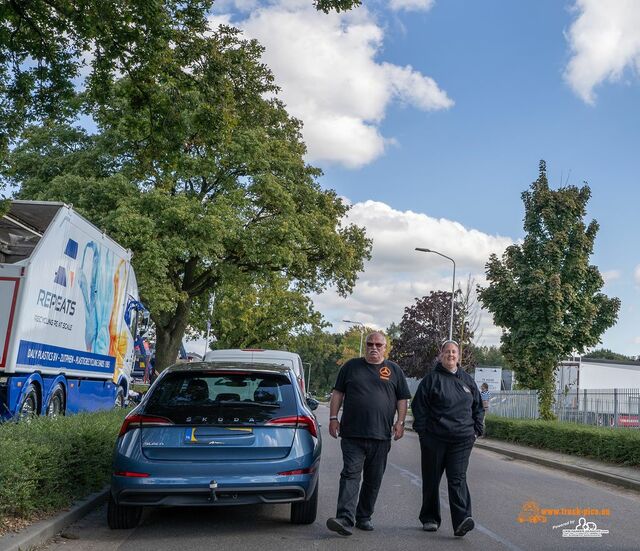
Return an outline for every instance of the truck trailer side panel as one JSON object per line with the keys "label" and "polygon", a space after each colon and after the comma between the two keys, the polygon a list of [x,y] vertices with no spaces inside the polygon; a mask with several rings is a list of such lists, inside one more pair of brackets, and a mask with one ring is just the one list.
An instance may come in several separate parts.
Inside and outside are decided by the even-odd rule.
{"label": "truck trailer side panel", "polygon": [[[0,377],[0,385],[4,385],[4,406],[12,417],[26,400],[31,400],[36,410],[45,414],[51,396],[63,391],[68,412],[97,409],[112,406],[119,393],[126,396],[134,355],[134,336],[130,325],[132,305],[139,305],[136,279],[131,266],[131,254],[66,205],[51,203],[14,202],[0,234],[0,246],[4,242],[4,262],[0,266],[0,307],[11,306],[12,318],[0,325]],[[14,239],[12,223],[25,234]],[[12,239],[23,247],[7,245]],[[38,396],[29,398],[29,391]]]}

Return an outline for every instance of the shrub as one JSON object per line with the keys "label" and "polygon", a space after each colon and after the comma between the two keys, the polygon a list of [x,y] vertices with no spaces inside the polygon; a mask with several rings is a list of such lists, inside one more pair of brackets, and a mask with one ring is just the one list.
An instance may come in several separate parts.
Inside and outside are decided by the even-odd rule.
{"label": "shrub", "polygon": [[109,481],[114,443],[126,411],[122,410],[113,410],[108,412],[88,413],[56,418],[41,417],[19,423],[11,422],[0,425],[0,519],[4,516],[14,516],[28,518],[33,515],[51,512],[69,506],[74,499],[83,497],[104,487]]}
{"label": "shrub", "polygon": [[508,419],[490,415],[486,419],[486,430],[487,436],[520,444],[616,463],[635,466],[640,466],[640,431],[627,429],[614,429],[573,424],[553,421]]}

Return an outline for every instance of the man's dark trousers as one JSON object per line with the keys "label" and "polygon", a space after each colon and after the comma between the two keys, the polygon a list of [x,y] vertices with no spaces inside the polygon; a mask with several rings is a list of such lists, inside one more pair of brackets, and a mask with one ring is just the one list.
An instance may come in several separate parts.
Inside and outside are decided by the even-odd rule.
{"label": "man's dark trousers", "polygon": [[466,478],[466,473],[475,438],[473,437],[460,441],[450,442],[441,440],[427,434],[420,434],[423,502],[419,517],[421,523],[434,522],[440,525],[441,521],[439,487],[443,472],[447,474],[449,500],[453,527],[455,530],[465,518],[472,516],[470,496]]}
{"label": "man's dark trousers", "polygon": [[[391,445],[391,441],[365,438],[341,438],[341,446],[344,465],[340,477],[339,492],[336,517],[345,519],[352,525],[360,521],[370,520],[386,466],[388,453]],[[362,486],[359,485],[362,474]]]}

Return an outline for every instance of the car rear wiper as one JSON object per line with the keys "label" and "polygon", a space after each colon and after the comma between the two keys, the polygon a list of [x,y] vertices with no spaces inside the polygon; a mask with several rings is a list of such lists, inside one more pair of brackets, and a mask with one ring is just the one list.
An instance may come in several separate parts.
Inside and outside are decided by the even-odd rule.
{"label": "car rear wiper", "polygon": [[276,403],[260,402],[253,401],[231,400],[223,400],[214,402],[218,405],[248,406],[258,407],[275,408],[280,408],[280,404]]}

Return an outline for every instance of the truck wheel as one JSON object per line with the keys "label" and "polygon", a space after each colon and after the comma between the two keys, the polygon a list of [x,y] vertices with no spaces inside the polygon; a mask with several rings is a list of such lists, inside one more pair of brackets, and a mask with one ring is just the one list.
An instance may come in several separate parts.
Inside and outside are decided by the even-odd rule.
{"label": "truck wheel", "polygon": [[62,386],[58,385],[54,390],[49,401],[46,414],[53,417],[61,415],[65,415],[65,403],[64,392]]}
{"label": "truck wheel", "polygon": [[121,408],[125,407],[125,395],[124,388],[120,386],[119,386],[117,390],[114,402],[114,406],[117,408]]}
{"label": "truck wheel", "polygon": [[142,513],[142,507],[138,506],[128,506],[118,505],[110,494],[108,504],[107,518],[109,528],[114,529],[128,529],[135,528],[139,523]]}
{"label": "truck wheel", "polygon": [[30,384],[26,391],[25,396],[19,409],[19,419],[26,419],[31,418],[37,416],[39,412],[38,403],[38,393],[35,386],[32,384]]}
{"label": "truck wheel", "polygon": [[291,503],[291,510],[290,521],[294,524],[311,524],[316,520],[318,504],[318,498],[319,480],[309,500],[299,502]]}

